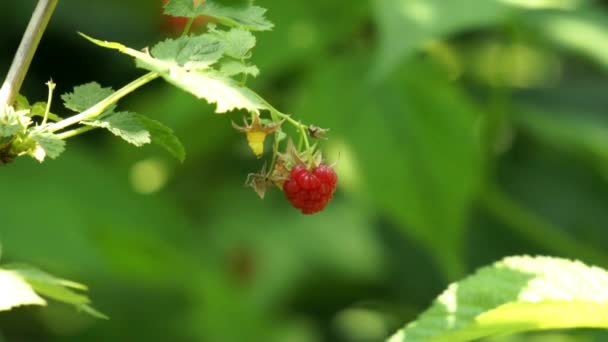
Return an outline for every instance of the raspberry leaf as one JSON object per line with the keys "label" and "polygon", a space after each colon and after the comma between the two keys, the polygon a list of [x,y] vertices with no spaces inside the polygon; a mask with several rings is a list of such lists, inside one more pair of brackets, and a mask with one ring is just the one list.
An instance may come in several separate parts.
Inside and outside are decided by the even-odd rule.
{"label": "raspberry leaf", "polygon": [[64,152],[65,148],[65,141],[61,139],[54,134],[49,132],[38,130],[36,130],[31,133],[31,138],[35,141],[36,145],[32,151],[30,151],[30,155],[31,155],[40,162],[43,162],[47,157],[52,159],[56,158]]}
{"label": "raspberry leaf", "polygon": [[450,285],[445,292],[441,294],[430,308],[419,316],[417,320],[409,324],[390,338],[389,342],[447,341],[454,342],[475,340],[486,336],[535,330],[575,328],[583,327],[592,328],[608,328],[608,272],[597,267],[589,267],[580,262],[556,258],[519,256],[506,258],[490,266],[482,268],[472,275],[459,282]]}
{"label": "raspberry leaf", "polygon": [[113,134],[121,138],[127,142],[138,147],[142,146],[151,142],[150,133],[142,122],[138,115],[128,112],[118,112],[105,116],[98,120],[81,122],[84,124],[90,126],[104,128],[108,130]]}
{"label": "raspberry leaf", "polygon": [[[32,117],[36,116],[40,117],[44,117],[46,111],[47,103],[45,102],[36,102],[31,106],[29,116]],[[53,121],[61,121],[62,119],[61,117],[56,114],[49,112],[48,115],[48,119],[52,120]]]}
{"label": "raspberry leaf", "polygon": [[211,32],[202,36],[210,36],[215,38],[223,43],[224,55],[238,59],[249,58],[250,56],[250,51],[256,46],[256,38],[251,32],[243,29],[235,28],[228,31],[220,30],[216,29],[211,25]]}
{"label": "raspberry leaf", "polygon": [[46,301],[38,295],[28,283],[15,271],[0,269],[0,311],[4,311],[9,310],[15,307],[27,305],[46,305]]}
{"label": "raspberry leaf", "polygon": [[174,133],[173,130],[159,122],[142,115],[135,114],[146,128],[150,134],[151,142],[158,145],[166,150],[181,162],[185,161],[185,150],[181,142]]}
{"label": "raspberry leaf", "polygon": [[74,87],[73,92],[64,94],[61,97],[64,102],[64,106],[72,111],[79,112],[83,111],[96,104],[110,95],[114,92],[111,87],[101,87],[97,82],[93,82]]}
{"label": "raspberry leaf", "polygon": [[24,111],[15,111],[13,107],[6,105],[0,105],[0,137],[10,137],[14,135],[20,131],[24,128],[20,119],[20,115],[26,114]]}
{"label": "raspberry leaf", "polygon": [[223,56],[223,47],[220,40],[210,35],[203,35],[194,37],[182,37],[178,39],[168,39],[157,44],[152,48],[151,52],[152,56],[158,59],[166,61],[172,61],[181,66],[187,66],[187,64],[195,64],[197,69],[203,69],[217,62]]}
{"label": "raspberry leaf", "polygon": [[35,268],[25,265],[9,265],[0,270],[0,311],[9,309],[16,306],[25,305],[46,305],[46,301],[41,296],[47,297],[73,306],[97,318],[107,319],[107,317],[90,306],[91,301],[87,296],[76,291],[87,291],[87,286],[67,280],[58,278]]}
{"label": "raspberry leaf", "polygon": [[236,60],[228,60],[221,63],[220,66],[220,72],[225,75],[229,77],[235,76],[240,74],[249,75],[255,77],[259,76],[259,69],[254,65],[248,65]]}
{"label": "raspberry leaf", "polygon": [[172,61],[166,61],[155,58],[150,55],[115,42],[102,41],[83,35],[87,39],[100,46],[116,50],[135,58],[139,67],[158,73],[168,82],[198,97],[216,105],[216,113],[223,113],[237,109],[244,109],[254,113],[260,110],[268,109],[264,101],[254,92],[248,88],[242,86],[236,81],[215,70],[189,70],[180,66],[176,63]]}
{"label": "raspberry leaf", "polygon": [[164,11],[165,14],[173,16],[195,18],[193,17],[204,16],[213,17],[216,21],[224,25],[232,27],[241,27],[249,30],[258,31],[263,31],[270,30],[275,26],[265,18],[266,9],[256,6],[244,1],[240,1],[236,5],[234,0],[229,7],[216,0],[207,0],[202,4],[189,0],[173,0],[166,4]]}

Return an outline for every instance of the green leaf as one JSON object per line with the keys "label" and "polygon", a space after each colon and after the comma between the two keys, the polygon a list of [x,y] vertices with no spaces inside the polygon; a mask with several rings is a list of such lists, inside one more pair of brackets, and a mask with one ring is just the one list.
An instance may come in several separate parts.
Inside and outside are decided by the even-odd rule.
{"label": "green leaf", "polygon": [[176,158],[182,162],[185,160],[185,150],[181,142],[174,134],[173,130],[158,121],[149,118],[143,115],[135,114],[150,133],[152,143],[156,144],[162,147]]}
{"label": "green leaf", "polygon": [[207,35],[213,36],[223,43],[224,53],[226,55],[237,59],[250,58],[250,51],[256,46],[256,38],[251,32],[243,29],[236,28],[228,31],[218,30],[212,27],[211,32]]}
{"label": "green leaf", "polygon": [[152,71],[157,72],[168,82],[200,98],[207,100],[209,103],[216,104],[216,113],[223,113],[237,109],[244,109],[253,112],[257,112],[268,108],[265,102],[254,92],[248,88],[242,86],[236,81],[214,70],[189,70],[180,67],[173,62],[163,61],[141,52],[127,47],[119,43],[103,41],[92,38],[82,34],[86,38],[90,41],[100,46],[117,50],[135,58],[139,67]]}
{"label": "green leaf", "polygon": [[417,320],[409,324],[390,338],[389,342],[417,342],[421,341],[438,342],[447,341],[451,342],[468,341],[492,335],[501,335],[533,330],[576,328],[608,328],[608,272],[600,268],[587,266],[580,262],[548,257],[531,257],[523,256],[507,258],[490,266],[482,268],[474,274],[457,283],[451,284],[445,292],[439,296],[431,307],[419,316]]}
{"label": "green leaf", "polygon": [[[90,306],[91,301],[87,296],[77,292],[74,290],[87,291],[87,286],[67,280],[55,277],[38,269],[25,265],[7,265],[4,272],[10,272],[19,278],[32,290],[41,295],[61,302],[75,306],[78,309],[98,318],[107,319],[107,317]],[[30,304],[45,305],[46,303],[41,298],[42,302],[35,303],[33,299]]]}
{"label": "green leaf", "polygon": [[[61,96],[64,102],[65,107],[76,112],[81,112],[96,104],[110,95],[114,92],[110,87],[103,88],[97,82],[93,82],[75,87],[74,88],[72,93],[67,93]],[[107,112],[111,112],[115,107],[114,105],[112,108],[107,110]]]}
{"label": "green leaf", "polygon": [[46,301],[38,295],[19,273],[11,270],[0,269],[0,311],[4,311],[9,310],[15,307],[26,305],[46,305]]}
{"label": "green leaf", "polygon": [[[562,47],[588,57],[605,68],[608,67],[608,51],[604,48],[608,42],[608,17],[598,9],[594,11],[580,11],[569,13],[552,12],[548,13],[541,13],[529,16],[527,23],[537,30],[549,40]],[[585,40],[580,38],[585,36]]]}
{"label": "green leaf", "polygon": [[[16,96],[15,105],[15,109],[18,111],[29,111],[28,116],[33,117],[38,116],[43,118],[46,111],[47,103],[45,102],[37,102],[32,105],[29,104],[29,102],[25,96],[20,94]],[[53,121],[59,121],[63,119],[59,116],[52,113],[48,113],[48,118]]]}
{"label": "green leaf", "polygon": [[31,133],[31,137],[36,143],[36,145],[32,151],[30,151],[30,155],[36,159],[40,162],[44,161],[46,157],[53,159],[57,158],[60,154],[64,152],[65,148],[65,141],[61,139],[52,133],[38,130]]}
{"label": "green leaf", "polygon": [[0,104],[0,137],[10,137],[14,135],[29,125],[30,121],[24,118],[28,111],[26,110],[17,111],[11,106],[5,105]]}
{"label": "green leaf", "polygon": [[[506,14],[507,6],[496,0],[468,0],[456,1],[434,0],[374,0],[376,21],[379,27],[379,46],[376,69],[376,77],[384,77],[397,66],[401,60],[409,56],[419,48],[429,41],[466,30],[487,26],[496,22]],[[468,8],[473,10],[462,10]]]}
{"label": "green leaf", "polygon": [[227,76],[231,77],[240,74],[251,75],[249,76],[257,77],[259,74],[259,69],[254,65],[247,65],[239,61],[233,60],[227,60],[227,61],[220,63],[220,73]]}
{"label": "green leaf", "polygon": [[127,142],[138,147],[142,146],[151,142],[150,134],[140,119],[138,115],[128,112],[118,112],[103,117],[97,120],[82,122],[86,125],[108,129],[113,134],[121,138]]}
{"label": "green leaf", "polygon": [[251,112],[257,112],[260,110],[268,109],[265,104],[255,92],[241,85],[236,81],[215,71],[203,71],[189,72],[175,68],[171,74],[163,73],[162,75],[167,81],[184,90],[189,92],[199,98],[206,99],[209,103],[216,104],[216,113],[224,113],[238,109],[245,109]]}
{"label": "green leaf", "polygon": [[274,25],[264,17],[267,9],[247,3],[236,4],[231,6],[224,5],[215,0],[207,0],[201,5],[197,5],[191,0],[173,0],[165,5],[164,13],[172,16],[187,17],[191,18],[201,16],[207,16],[215,18],[218,22],[224,25],[234,27],[241,27],[249,30],[258,31],[263,31],[272,29]]}
{"label": "green leaf", "polygon": [[[44,117],[46,111],[47,103],[45,102],[36,102],[31,106],[29,116],[33,117],[35,116]],[[48,117],[51,120],[57,122],[62,120],[62,118],[56,114],[49,112]]]}
{"label": "green leaf", "polygon": [[14,108],[17,110],[25,110],[30,109],[30,105],[28,100],[24,95],[18,94],[15,99]]}
{"label": "green leaf", "polygon": [[151,55],[158,59],[168,61],[173,61],[180,66],[184,66],[189,69],[203,69],[217,62],[223,56],[223,49],[222,42],[215,37],[205,33],[204,35],[192,37],[182,37],[178,39],[168,39],[157,44],[151,49]]}

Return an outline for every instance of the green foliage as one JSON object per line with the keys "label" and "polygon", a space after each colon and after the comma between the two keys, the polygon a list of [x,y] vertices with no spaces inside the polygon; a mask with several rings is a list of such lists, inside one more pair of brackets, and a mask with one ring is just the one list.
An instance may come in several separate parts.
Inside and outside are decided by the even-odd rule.
{"label": "green foliage", "polygon": [[40,162],[44,161],[46,157],[54,159],[63,153],[65,149],[65,141],[61,139],[56,135],[52,133],[38,130],[32,131],[31,137],[37,144],[36,148],[32,152],[34,158]]}
{"label": "green foliage", "polygon": [[24,117],[27,112],[25,111],[15,111],[14,107],[6,106],[2,106],[0,109],[0,137],[10,137],[18,133],[23,127],[23,123]]}
{"label": "green foliage", "polygon": [[32,267],[25,265],[4,265],[0,270],[0,311],[6,311],[18,306],[29,305],[39,305],[44,306],[48,303],[41,296],[47,297],[57,301],[72,305],[77,309],[98,318],[108,319],[107,317],[90,306],[90,298],[76,291],[87,291],[87,286],[67,280],[58,278]]}
{"label": "green foliage", "polygon": [[192,37],[182,37],[178,39],[168,39],[157,44],[151,49],[151,55],[158,59],[166,61],[172,61],[181,66],[193,69],[204,69],[218,61],[221,57],[223,53],[222,48],[222,42],[209,35]]}
{"label": "green foliage", "polygon": [[165,14],[173,16],[177,16],[193,18],[199,16],[208,16],[227,26],[240,27],[244,28],[248,30],[261,31],[270,30],[275,26],[265,18],[266,9],[248,3],[244,3],[236,6],[225,6],[214,0],[207,0],[201,6],[190,0],[171,0],[165,7]]}
{"label": "green foliage", "polygon": [[112,113],[102,117],[98,120],[82,122],[84,124],[90,126],[104,128],[108,130],[113,134],[121,138],[127,142],[138,147],[142,146],[151,142],[150,133],[136,114],[128,112],[120,112],[116,113]]}
{"label": "green foliage", "polygon": [[[433,40],[456,32],[470,30],[494,24],[506,14],[506,5],[497,0],[463,0],[459,1],[427,0],[379,0],[374,2],[376,19],[379,25],[379,45],[377,67],[377,73],[384,75],[393,70],[398,63],[426,44]],[[475,10],[465,11],[461,8],[470,8]]]}
{"label": "green foliage", "polygon": [[[268,108],[264,101],[255,93],[234,80],[213,69],[197,69],[191,70],[185,67],[180,67],[176,62],[161,60],[136,50],[127,47],[119,43],[102,41],[85,36],[90,41],[100,46],[117,50],[135,58],[139,67],[158,73],[168,82],[198,97],[206,100],[210,103],[216,104],[216,113],[224,113],[232,110],[243,109],[253,112]],[[163,45],[161,56],[179,55],[179,46],[175,43],[173,54],[166,50],[170,45]]]}
{"label": "green foliage", "polygon": [[[230,2],[230,7],[224,2],[207,1],[203,2],[189,1],[170,1],[166,5],[164,14],[189,17],[190,21],[180,38],[164,40],[143,52],[132,49],[118,43],[103,42],[84,36],[89,40],[104,47],[116,49],[135,58],[137,66],[152,71],[115,92],[110,86],[105,88],[94,82],[75,87],[72,92],[62,95],[64,106],[78,114],[64,120],[50,111],[55,85],[52,81],[48,82],[49,93],[47,102],[39,102],[30,107],[28,99],[20,95],[16,102],[18,112],[9,104],[4,105],[0,117],[0,136],[4,138],[0,159],[4,165],[19,156],[29,154],[41,162],[47,157],[56,158],[66,148],[63,140],[97,128],[104,128],[129,143],[139,147],[154,141],[182,161],[185,155],[183,147],[171,130],[158,122],[130,112],[115,112],[119,100],[136,89],[160,76],[169,82],[186,91],[217,105],[217,113],[223,113],[238,109],[245,109],[257,115],[260,110],[270,110],[272,121],[279,123],[280,117],[288,116],[275,109],[259,96],[244,85],[247,76],[257,76],[260,70],[247,62],[256,43],[256,38],[250,31],[269,30],[273,26],[264,16],[266,10],[249,2]],[[198,35],[188,35],[194,18],[202,15],[213,18],[214,22],[230,27],[227,31],[218,28],[213,24],[208,24],[208,32]],[[33,122],[27,117],[42,116],[42,124],[29,127]],[[305,131],[304,125],[292,120],[288,120],[304,135]],[[77,124],[82,127],[63,130]],[[239,75],[243,78],[237,80],[230,78]],[[305,135],[306,148],[310,145]],[[276,146],[272,154],[278,154]],[[48,125],[48,119],[55,122]]]}
{"label": "green foliage", "polygon": [[114,92],[111,87],[103,87],[94,81],[86,84],[74,87],[73,92],[64,94],[61,98],[63,99],[65,107],[75,112],[80,112],[85,110],[103,100],[109,96]]}
{"label": "green foliage", "polygon": [[[113,104],[106,107],[100,117],[95,120],[87,120],[80,122],[87,126],[107,129],[114,135],[135,146],[139,147],[152,142],[164,148],[179,160],[183,161],[185,154],[183,146],[179,140],[173,133],[173,131],[163,125],[159,122],[145,117],[144,115],[128,112],[115,112],[116,106]],[[84,111],[98,104],[115,93],[110,87],[104,88],[97,83],[94,82],[75,87],[73,92],[64,94],[62,97],[65,107],[74,111]],[[160,51],[164,50],[161,46]]]}
{"label": "green foliage", "polygon": [[575,328],[580,327],[608,328],[608,308],[606,304],[608,300],[608,272],[600,268],[587,266],[579,262],[547,257],[510,257],[491,266],[480,269],[473,275],[457,283],[451,284],[445,292],[438,297],[434,304],[417,319],[388,340],[392,342],[425,341],[469,341],[487,336],[510,334],[529,330]]}
{"label": "green foliage", "polygon": [[19,306],[28,305],[45,305],[46,303],[19,274],[13,271],[2,270],[0,272],[0,288],[2,295],[0,298],[0,311],[5,311]]}
{"label": "green foliage", "polygon": [[[462,247],[461,237],[466,223],[466,215],[480,186],[482,171],[481,157],[475,132],[475,123],[479,118],[479,112],[466,96],[459,92],[445,80],[429,76],[436,72],[429,64],[411,63],[382,85],[371,89],[364,83],[358,82],[357,70],[363,67],[368,60],[356,60],[328,66],[315,75],[298,101],[298,111],[313,113],[328,127],[348,125],[349,129],[341,132],[350,142],[370,199],[385,210],[409,234],[427,246],[452,278],[462,275],[462,262],[458,256]],[[348,98],[349,103],[336,102],[336,98]],[[407,136],[407,145],[400,142]],[[334,113],[349,113],[335,117]],[[326,89],[336,89],[328,93]]]}
{"label": "green foliage", "polygon": [[[132,65],[105,54],[75,49],[74,28],[129,44],[139,65],[188,91],[160,84],[140,89],[112,112],[133,112],[150,134],[150,140],[183,157],[177,134],[188,148],[188,163],[177,166],[148,149],[134,149],[114,138],[77,143],[59,161],[40,166],[24,161],[2,168],[0,206],[3,210],[0,232],[8,258],[28,262],[82,279],[95,287],[94,300],[113,320],[92,324],[58,304],[32,314],[27,310],[1,315],[2,336],[11,341],[30,338],[34,326],[39,340],[330,341],[383,341],[407,322],[412,322],[447,284],[483,265],[508,255],[527,254],[555,255],[607,268],[608,210],[606,119],[606,8],[601,2],[584,0],[325,1],[260,0],[277,28],[253,38],[244,26],[204,15],[197,18],[189,34],[176,36],[157,44],[160,0],[62,2],[34,62],[38,64],[22,92],[40,94],[39,81],[52,76],[60,81],[88,78],[118,85],[133,75]],[[441,300],[457,309],[437,302],[415,327],[450,333],[443,340],[451,341],[484,333],[523,331],[528,329],[604,325],[600,307],[573,282],[579,279],[604,286],[605,272],[589,272],[590,268],[554,259],[520,259],[523,265],[501,262],[449,287]],[[245,98],[242,108],[269,119],[265,102],[243,96],[241,89],[255,89],[299,119],[331,130],[319,145],[338,172],[340,184],[333,204],[318,217],[302,217],[290,212],[281,193],[268,194],[262,203],[241,184],[255,162],[243,137],[231,130],[226,117],[208,115],[220,108],[190,96],[191,92],[216,101],[221,92]],[[483,338],[483,342],[606,342],[607,329],[572,329]],[[0,138],[0,151],[12,140],[32,152],[36,142],[28,138],[47,113],[47,101],[12,104],[25,124],[13,136]],[[11,13],[0,32],[0,42],[12,42],[31,14],[30,2],[0,2],[0,13]],[[85,122],[103,120],[124,93],[119,89],[78,112],[96,113]],[[554,298],[560,293],[579,297],[585,301],[525,303],[519,292]],[[63,138],[73,129],[91,129],[80,122],[51,132]],[[54,100],[47,120],[67,117]],[[57,48],[73,47],[74,56],[57,60]],[[216,6],[252,6],[249,1],[217,1]],[[186,14],[196,17],[201,9],[184,0]],[[0,52],[7,67],[15,47]],[[231,101],[222,104],[225,111],[239,107]],[[231,119],[240,124],[242,113],[229,113]],[[261,70],[263,77],[244,82]],[[279,137],[293,132],[287,125]],[[139,305],[125,305],[125,298]]]}
{"label": "green foliage", "polygon": [[142,115],[133,114],[140,122],[150,134],[152,143],[156,144],[162,147],[180,161],[183,162],[186,155],[185,150],[180,140],[175,135],[173,130],[159,122]]}

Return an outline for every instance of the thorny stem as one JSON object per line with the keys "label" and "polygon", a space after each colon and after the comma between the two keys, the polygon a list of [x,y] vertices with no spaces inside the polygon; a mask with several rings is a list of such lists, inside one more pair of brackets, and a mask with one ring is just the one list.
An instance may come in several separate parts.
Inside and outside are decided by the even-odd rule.
{"label": "thorny stem", "polygon": [[55,132],[62,129],[85,120],[90,120],[102,114],[107,108],[138,88],[159,77],[159,74],[155,72],[149,72],[120,89],[98,103],[86,110],[78,114],[53,124],[49,125],[49,132]]}
{"label": "thorny stem", "polygon": [[0,91],[0,103],[12,104],[20,90],[42,36],[45,30],[59,0],[39,0],[24,34],[21,41],[3,85]]}

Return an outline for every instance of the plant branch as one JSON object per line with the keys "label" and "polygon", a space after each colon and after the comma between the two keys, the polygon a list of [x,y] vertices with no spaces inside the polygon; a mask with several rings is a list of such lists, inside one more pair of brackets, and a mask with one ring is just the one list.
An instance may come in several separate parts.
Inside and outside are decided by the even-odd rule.
{"label": "plant branch", "polygon": [[45,30],[59,0],[39,0],[24,34],[21,41],[3,85],[0,91],[0,103],[12,104],[20,90],[42,36]]}
{"label": "plant branch", "polygon": [[144,75],[123,87],[106,98],[88,109],[78,114],[53,124],[49,125],[49,131],[54,132],[83,121],[92,119],[100,115],[110,106],[117,102],[125,96],[142,86],[159,77],[159,74],[155,72],[151,72]]}

